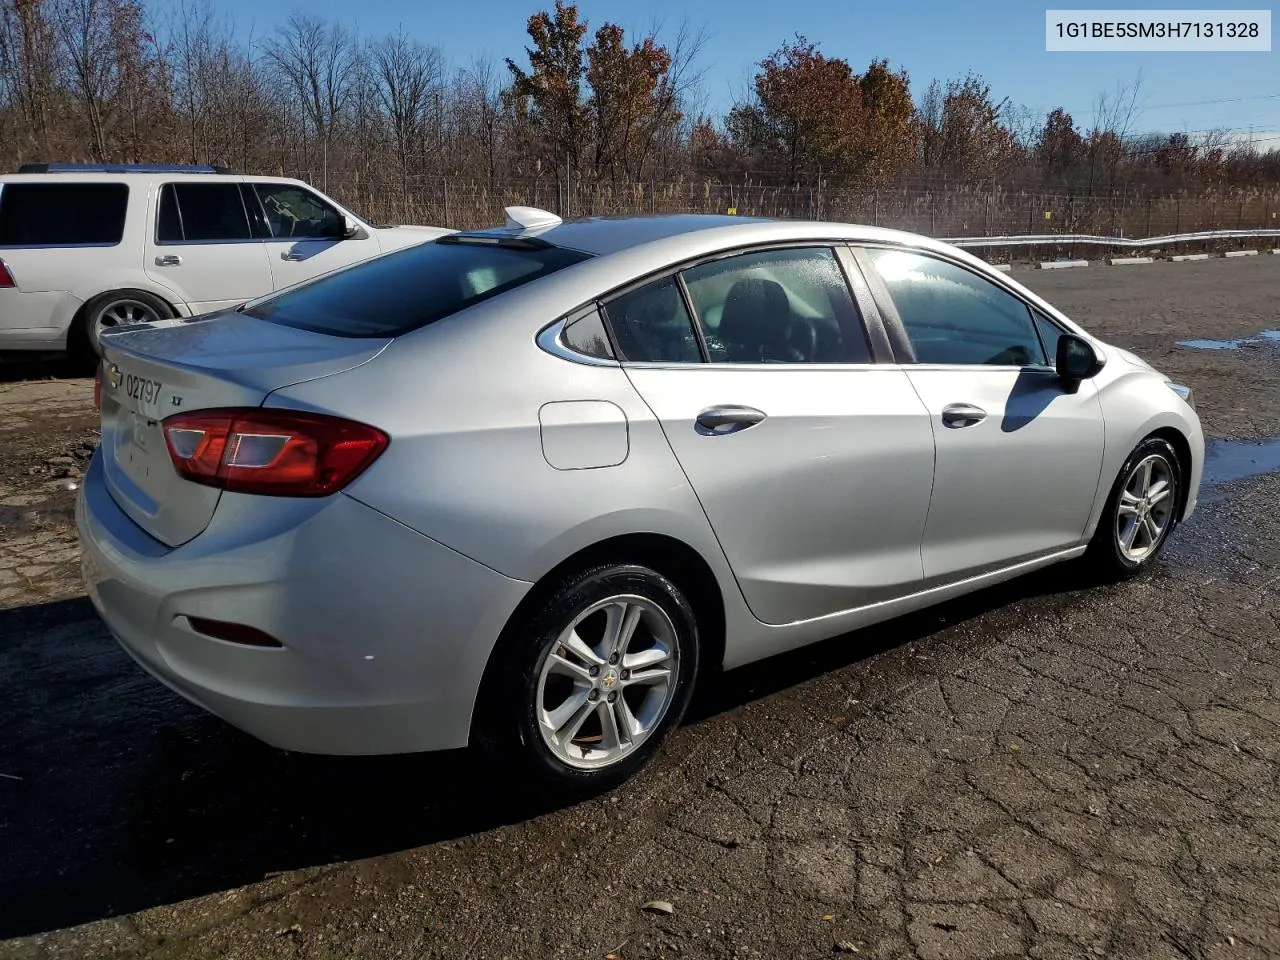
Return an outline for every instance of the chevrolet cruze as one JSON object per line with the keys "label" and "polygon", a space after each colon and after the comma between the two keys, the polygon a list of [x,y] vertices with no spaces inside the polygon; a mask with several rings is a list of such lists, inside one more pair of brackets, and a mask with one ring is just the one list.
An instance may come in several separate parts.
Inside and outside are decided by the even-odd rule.
{"label": "chevrolet cruze", "polygon": [[1086,332],[1033,292],[963,251],[916,235],[859,226],[708,216],[562,220],[541,210],[509,208],[504,227],[442,236],[214,315],[152,322],[104,334],[98,385],[103,434],[78,498],[87,591],[112,633],[145,670],[189,700],[280,749],[331,754],[407,753],[483,743],[552,787],[608,787],[638,770],[679,722],[698,678],[923,607],[1059,561],[1075,560],[1112,579],[1144,571],[1195,507],[1205,445],[1190,390]]}

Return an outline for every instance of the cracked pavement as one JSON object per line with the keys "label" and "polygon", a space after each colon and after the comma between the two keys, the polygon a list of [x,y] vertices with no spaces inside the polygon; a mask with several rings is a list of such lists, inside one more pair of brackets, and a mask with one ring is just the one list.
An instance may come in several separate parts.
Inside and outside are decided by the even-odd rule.
{"label": "cracked pavement", "polygon": [[[1152,575],[1117,587],[1087,587],[1062,566],[945,605],[734,672],[701,696],[692,717],[649,771],[615,792],[568,808],[545,809],[468,755],[331,759],[284,754],[256,743],[170,694],[136,668],[106,634],[78,586],[66,483],[94,426],[87,380],[6,378],[0,368],[0,718],[0,959],[22,958],[709,958],[858,956],[925,959],[985,957],[1268,958],[1280,952],[1280,478],[1258,457],[1254,474],[1212,484]],[[1174,347],[1181,337],[1245,337],[1279,324],[1280,258],[1016,274],[1090,328],[1193,386],[1208,436],[1253,442],[1280,435],[1280,350],[1266,344],[1222,353]],[[654,899],[671,903],[671,914],[640,909]]]}

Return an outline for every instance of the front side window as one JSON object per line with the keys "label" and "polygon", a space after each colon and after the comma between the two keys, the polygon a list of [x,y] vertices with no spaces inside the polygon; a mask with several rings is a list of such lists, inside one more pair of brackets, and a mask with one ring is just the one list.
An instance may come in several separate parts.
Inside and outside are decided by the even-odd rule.
{"label": "front side window", "polygon": [[1048,363],[1028,306],[997,285],[964,268],[937,258],[907,250],[871,249],[867,253],[895,306],[918,362],[928,364],[1028,366]]}
{"label": "front side window", "polygon": [[238,185],[234,183],[193,183],[166,183],[161,189],[157,225],[157,241],[162,242],[205,242],[250,240],[252,236],[249,223]]}
{"label": "front side window", "polygon": [[129,192],[128,186],[121,183],[10,183],[0,186],[0,246],[47,245],[114,245],[120,243],[123,236]]}
{"label": "front side window", "polygon": [[791,248],[745,253],[698,265],[682,273],[695,313],[703,331],[710,362],[737,363],[870,363],[869,349],[862,322],[834,251],[829,248]]}
{"label": "front side window", "polygon": [[1047,355],[1047,362],[1051,365],[1056,364],[1058,342],[1065,332],[1039,311],[1033,310],[1035,322]]}
{"label": "front side window", "polygon": [[462,241],[448,236],[369,260],[246,306],[246,315],[292,327],[335,336],[360,337],[396,337],[587,259],[590,255],[557,247],[521,248]]}
{"label": "front side window", "polygon": [[337,210],[310,191],[294,185],[270,183],[255,183],[253,187],[264,210],[270,237],[277,239],[341,239],[345,233],[344,218]]}

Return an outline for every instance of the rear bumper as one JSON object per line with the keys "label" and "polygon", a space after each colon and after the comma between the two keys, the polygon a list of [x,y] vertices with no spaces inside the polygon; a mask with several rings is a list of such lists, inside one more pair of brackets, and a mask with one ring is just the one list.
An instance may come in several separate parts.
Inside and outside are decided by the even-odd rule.
{"label": "rear bumper", "polygon": [[60,350],[65,348],[69,327],[83,301],[68,292],[27,292],[14,288],[0,289],[0,350]]}
{"label": "rear bumper", "polygon": [[[301,752],[329,754],[405,753],[466,746],[478,685],[496,637],[530,584],[507,578],[342,495],[309,502],[226,495],[207,531],[188,543],[171,549],[147,535],[116,504],[105,485],[100,453],[91,463],[76,506],[86,588],[100,615],[125,650],[153,676],[192,702],[273,746]],[[249,624],[280,640],[282,649],[248,647],[207,637],[192,630],[186,616]]]}

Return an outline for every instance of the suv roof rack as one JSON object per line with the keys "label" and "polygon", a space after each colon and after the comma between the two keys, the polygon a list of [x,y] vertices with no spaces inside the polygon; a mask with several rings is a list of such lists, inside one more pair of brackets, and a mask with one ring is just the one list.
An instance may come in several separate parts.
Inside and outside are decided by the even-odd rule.
{"label": "suv roof rack", "polygon": [[210,165],[142,164],[108,163],[26,163],[19,167],[19,173],[182,173],[230,174],[229,168]]}

